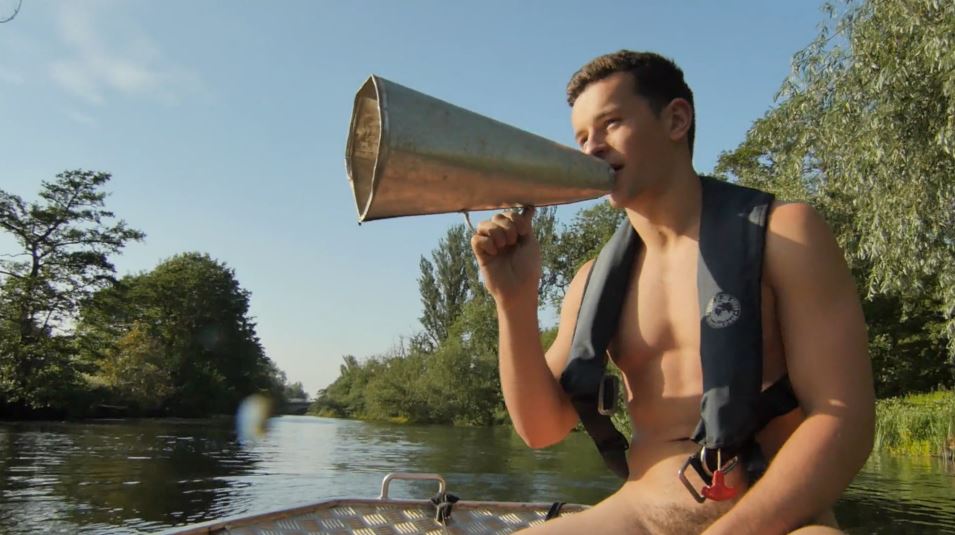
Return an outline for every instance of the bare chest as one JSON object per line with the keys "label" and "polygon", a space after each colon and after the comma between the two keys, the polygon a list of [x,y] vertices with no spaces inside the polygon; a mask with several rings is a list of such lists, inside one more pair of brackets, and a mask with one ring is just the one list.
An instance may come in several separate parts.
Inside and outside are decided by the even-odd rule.
{"label": "bare chest", "polygon": [[[695,423],[699,416],[699,400],[702,393],[702,371],[700,357],[700,328],[702,313],[697,288],[697,247],[687,247],[665,256],[642,253],[635,265],[634,273],[611,352],[617,365],[625,375],[630,405],[636,424],[642,420],[636,409],[643,408],[672,422]],[[785,373],[785,363],[775,310],[775,300],[769,284],[764,279],[762,289],[763,358],[763,379],[766,386]],[[653,426],[654,416],[647,416],[646,424]],[[665,409],[657,409],[665,401]]]}

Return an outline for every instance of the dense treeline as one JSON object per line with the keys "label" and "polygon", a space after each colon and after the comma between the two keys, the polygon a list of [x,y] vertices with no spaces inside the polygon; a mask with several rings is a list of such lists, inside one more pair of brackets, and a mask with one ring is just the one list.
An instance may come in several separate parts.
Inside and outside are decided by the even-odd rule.
{"label": "dense treeline", "polygon": [[[721,155],[715,173],[720,177],[772,191],[782,199],[808,201],[827,217],[858,281],[869,330],[877,393],[882,397],[955,386],[955,75],[955,3],[926,0],[873,0],[825,6],[830,18],[815,42],[795,56],[793,75],[783,84],[778,105],[755,123],[738,149]],[[422,331],[389,353],[365,359],[346,356],[339,379],[319,393],[313,412],[346,417],[472,424],[496,423],[506,420],[496,372],[496,325],[494,305],[479,286],[463,227],[453,227],[428,259],[421,258]],[[540,289],[541,303],[556,304],[577,268],[596,253],[624,216],[602,204],[579,212],[569,225],[559,226],[551,211],[543,210],[534,225],[542,246],[544,274]],[[552,329],[541,333],[546,347],[554,334]]]}
{"label": "dense treeline", "polygon": [[249,294],[239,286],[232,269],[202,253],[184,253],[164,261],[151,271],[116,280],[110,258],[129,242],[143,239],[145,234],[128,226],[103,207],[110,174],[80,170],[60,173],[53,182],[43,182],[37,203],[28,203],[17,196],[0,190],[0,228],[14,237],[18,250],[4,253],[0,265],[0,416],[52,417],[106,414],[195,416],[233,412],[239,401],[253,392],[269,392],[275,400],[301,392],[301,385],[286,385],[285,376],[265,354],[248,316]]}

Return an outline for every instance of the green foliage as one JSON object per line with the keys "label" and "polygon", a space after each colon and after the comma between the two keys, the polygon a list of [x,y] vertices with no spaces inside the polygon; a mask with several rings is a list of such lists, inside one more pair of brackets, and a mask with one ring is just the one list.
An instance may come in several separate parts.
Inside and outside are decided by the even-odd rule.
{"label": "green foliage", "polygon": [[72,338],[67,334],[69,322],[74,319],[77,309],[91,293],[112,284],[114,268],[108,257],[122,250],[127,242],[143,239],[143,233],[129,228],[121,221],[109,224],[114,215],[103,207],[106,193],[100,190],[111,179],[108,173],[76,170],[60,173],[53,182],[43,181],[38,202],[28,203],[16,195],[0,190],[0,228],[15,239],[19,250],[4,255],[0,261],[0,397],[0,410],[46,409],[66,406],[79,386],[79,367]]}
{"label": "green foliage", "polygon": [[163,402],[173,394],[174,390],[171,371],[166,365],[163,349],[156,338],[150,335],[147,326],[140,322],[134,322],[130,329],[112,344],[108,346],[98,364],[98,373],[91,377],[91,383],[113,390],[117,402],[134,406],[145,413],[155,413],[159,411]]}
{"label": "green foliage", "polygon": [[420,262],[421,275],[418,279],[423,310],[421,321],[427,340],[432,348],[439,346],[448,335],[450,328],[459,316],[464,305],[477,288],[477,270],[476,263],[470,251],[470,238],[464,225],[454,225],[449,229],[437,248],[432,251],[431,261],[421,257]]}
{"label": "green foliage", "polygon": [[945,319],[939,311],[938,306],[930,303],[908,302],[897,294],[871,296],[863,302],[869,333],[869,350],[872,363],[877,395],[881,398],[902,395],[909,392],[926,392],[941,386],[952,385],[953,369],[945,357],[948,341],[945,332]]}
{"label": "green foliage", "polygon": [[955,391],[938,391],[932,393],[879,400],[876,405],[876,430],[874,451],[908,455],[955,455]]}
{"label": "green foliage", "polygon": [[283,390],[283,395],[285,399],[307,399],[308,395],[305,390],[303,385],[301,382],[287,383],[287,381],[283,381],[284,385]]}
{"label": "green foliage", "polygon": [[556,217],[556,206],[537,208],[534,218],[534,232],[540,246],[542,261],[542,275],[539,285],[538,292],[542,299],[547,299],[548,296],[559,293],[562,281],[554,268],[557,263],[557,251],[561,238],[561,234]]}
{"label": "green foliage", "polygon": [[793,74],[780,89],[781,103],[755,122],[742,146],[721,156],[716,171],[737,178],[740,182],[773,191],[784,199],[809,201],[826,215],[866,296],[865,306],[880,395],[954,384],[951,370],[955,360],[955,114],[955,3],[927,0],[842,1],[843,11],[827,5],[830,20],[815,41],[795,57]]}
{"label": "green foliage", "polygon": [[[255,332],[255,325],[248,316],[249,294],[239,286],[232,269],[204,254],[185,253],[164,261],[151,272],[124,278],[119,284],[98,293],[83,310],[77,331],[84,360],[94,364],[91,381],[109,388],[126,404],[146,410],[179,415],[199,415],[233,412],[243,397],[265,390],[278,399],[284,396],[284,378],[265,355]],[[141,370],[136,378],[128,375],[135,369]]]}
{"label": "green foliage", "polygon": [[563,298],[564,292],[581,266],[587,261],[595,257],[604,243],[608,241],[616,229],[625,219],[625,212],[615,209],[607,202],[603,202],[578,212],[569,226],[563,229],[558,238],[548,247],[541,246],[545,275],[551,279],[550,284],[542,294],[551,305],[559,305]]}
{"label": "green foliage", "polygon": [[362,373],[362,367],[353,355],[347,355],[343,357],[344,362],[340,367],[339,375],[334,382],[324,389],[319,390],[308,412],[315,415],[327,417],[350,417],[359,418],[363,412],[359,410],[358,403],[362,396],[361,391],[368,380],[359,381],[363,384],[356,386],[357,380]]}

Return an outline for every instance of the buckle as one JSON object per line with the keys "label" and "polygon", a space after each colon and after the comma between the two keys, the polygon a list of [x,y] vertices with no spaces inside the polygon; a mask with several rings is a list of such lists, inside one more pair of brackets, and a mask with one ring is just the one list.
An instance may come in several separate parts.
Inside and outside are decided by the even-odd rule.
{"label": "buckle", "polygon": [[[711,472],[706,457],[708,449],[704,446],[698,454],[691,454],[678,472],[679,479],[695,500],[702,505],[708,497],[712,499],[728,499],[735,496],[735,489],[726,487],[723,482],[723,475],[733,470],[738,465],[738,457],[734,457],[723,466],[720,447],[716,449],[717,459],[716,470]],[[688,479],[686,475],[687,468],[692,466],[705,484],[701,490],[697,490]],[[727,496],[718,498],[714,496]]]}
{"label": "buckle", "polygon": [[619,386],[618,377],[608,374],[602,377],[599,387],[598,394],[598,405],[597,409],[599,414],[606,416],[610,416],[614,414],[619,393]]}

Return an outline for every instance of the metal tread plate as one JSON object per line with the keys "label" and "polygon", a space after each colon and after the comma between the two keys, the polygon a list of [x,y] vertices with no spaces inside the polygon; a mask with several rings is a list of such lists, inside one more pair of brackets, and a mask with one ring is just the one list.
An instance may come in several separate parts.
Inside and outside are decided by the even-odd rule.
{"label": "metal tread plate", "polygon": [[[348,534],[369,535],[450,534],[506,534],[543,522],[551,505],[546,503],[490,502],[475,502],[461,501],[453,505],[450,517],[445,526],[435,521],[435,506],[428,500],[335,499],[297,508],[209,522],[172,530],[167,533],[181,535],[207,534],[264,535]],[[571,514],[584,510],[586,506],[568,504],[563,507],[561,514]]]}

